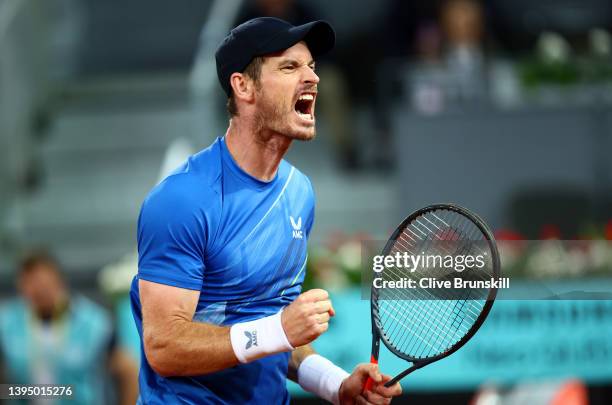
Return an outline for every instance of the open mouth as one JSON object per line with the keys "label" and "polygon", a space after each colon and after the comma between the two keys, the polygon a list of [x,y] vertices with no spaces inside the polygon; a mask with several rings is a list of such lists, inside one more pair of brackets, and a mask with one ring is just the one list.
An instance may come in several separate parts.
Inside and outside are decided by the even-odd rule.
{"label": "open mouth", "polygon": [[314,120],[314,113],[313,109],[315,96],[311,93],[305,93],[301,94],[296,103],[294,108],[298,116],[303,119],[310,121]]}

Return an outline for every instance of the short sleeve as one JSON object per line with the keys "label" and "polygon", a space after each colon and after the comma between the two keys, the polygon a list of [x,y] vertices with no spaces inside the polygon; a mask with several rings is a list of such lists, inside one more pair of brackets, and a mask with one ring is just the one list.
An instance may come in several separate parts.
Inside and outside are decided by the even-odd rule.
{"label": "short sleeve", "polygon": [[206,224],[205,211],[198,203],[199,199],[194,194],[194,188],[179,181],[171,181],[172,177],[167,179],[155,188],[143,203],[138,221],[138,278],[144,280],[192,290],[201,290],[205,270],[204,261],[204,251],[206,244]]}

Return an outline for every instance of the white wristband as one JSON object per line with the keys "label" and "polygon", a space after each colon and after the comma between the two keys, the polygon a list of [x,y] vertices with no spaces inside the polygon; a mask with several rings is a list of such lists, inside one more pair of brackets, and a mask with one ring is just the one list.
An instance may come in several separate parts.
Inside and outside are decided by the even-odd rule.
{"label": "white wristband", "polygon": [[282,326],[281,317],[282,310],[274,315],[247,322],[235,324],[230,329],[230,333],[231,345],[238,360],[242,363],[247,363],[272,354],[290,351],[294,349],[289,342]]}
{"label": "white wristband", "polygon": [[339,390],[342,383],[349,375],[346,371],[332,363],[331,361],[317,354],[313,354],[305,358],[301,363],[297,370],[299,384],[304,390],[312,393],[336,405],[339,405]]}

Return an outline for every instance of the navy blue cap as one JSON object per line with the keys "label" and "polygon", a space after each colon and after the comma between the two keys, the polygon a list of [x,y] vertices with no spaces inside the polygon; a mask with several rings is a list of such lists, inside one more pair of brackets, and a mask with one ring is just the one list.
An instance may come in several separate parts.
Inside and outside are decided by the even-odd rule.
{"label": "navy blue cap", "polygon": [[284,50],[303,40],[307,45],[314,58],[331,50],[335,43],[335,33],[330,24],[324,21],[315,21],[298,26],[293,25],[281,19],[270,17],[259,17],[250,20],[234,28],[223,40],[215,53],[217,72],[220,83],[229,98],[231,94],[230,76],[236,72],[243,72],[255,56],[260,56]]}

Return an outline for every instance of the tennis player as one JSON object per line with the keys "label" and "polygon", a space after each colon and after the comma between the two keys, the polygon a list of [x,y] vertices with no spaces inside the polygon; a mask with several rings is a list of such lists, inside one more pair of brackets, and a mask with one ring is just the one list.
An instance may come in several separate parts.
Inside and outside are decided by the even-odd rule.
{"label": "tennis player", "polygon": [[[398,384],[386,389],[382,384],[391,378],[380,373],[375,364],[359,364],[351,375],[314,352],[309,344],[327,330],[334,310],[327,292],[319,289],[301,292],[307,257],[307,242],[314,218],[314,198],[311,183],[306,176],[283,159],[293,140],[311,140],[315,135],[315,104],[319,79],[315,72],[313,58],[332,49],[336,36],[330,25],[320,20],[296,27],[280,19],[264,17],[251,20],[233,29],[220,45],[216,53],[218,79],[228,97],[229,127],[225,135],[195,155],[152,190],[143,203],[138,224],[139,271],[132,284],[131,295],[134,316],[142,343],[142,362],[140,372],[140,404],[289,404],[286,377],[296,381],[307,391],[335,404],[385,404],[402,392]],[[372,390],[362,393],[362,387],[369,376],[376,382]]]}

